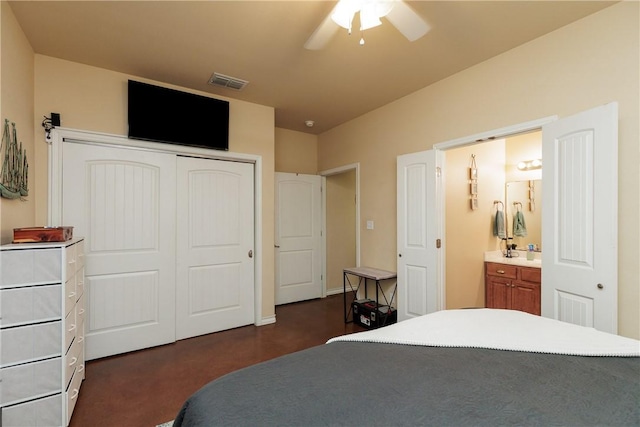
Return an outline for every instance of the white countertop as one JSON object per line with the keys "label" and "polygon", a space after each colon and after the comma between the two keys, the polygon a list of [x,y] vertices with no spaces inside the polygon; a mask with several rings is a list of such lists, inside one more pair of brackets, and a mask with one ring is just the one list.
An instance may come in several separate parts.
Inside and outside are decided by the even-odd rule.
{"label": "white countertop", "polygon": [[490,262],[506,264],[522,266],[528,267],[541,268],[541,252],[534,252],[534,260],[527,260],[526,256],[528,252],[518,250],[512,251],[513,256],[512,258],[508,258],[503,255],[501,251],[497,250],[498,251],[488,251],[484,253],[484,262]]}

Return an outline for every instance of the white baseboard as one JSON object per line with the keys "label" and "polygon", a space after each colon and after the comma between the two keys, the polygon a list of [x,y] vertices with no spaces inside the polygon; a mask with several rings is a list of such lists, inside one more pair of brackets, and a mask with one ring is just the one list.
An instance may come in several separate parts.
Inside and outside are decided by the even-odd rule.
{"label": "white baseboard", "polygon": [[326,295],[329,296],[343,293],[343,288],[341,287],[337,288],[327,289],[326,291]]}
{"label": "white baseboard", "polygon": [[276,323],[276,316],[274,313],[274,315],[266,317],[263,317],[257,324],[256,322],[256,326],[262,326]]}

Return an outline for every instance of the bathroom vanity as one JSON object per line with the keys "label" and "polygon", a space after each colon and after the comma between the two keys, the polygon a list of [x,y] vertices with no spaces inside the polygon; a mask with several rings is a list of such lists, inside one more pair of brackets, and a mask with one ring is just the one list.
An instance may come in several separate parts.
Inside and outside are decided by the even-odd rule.
{"label": "bathroom vanity", "polygon": [[489,253],[485,254],[485,306],[489,308],[512,309],[526,312],[537,315],[541,314],[541,261],[539,257],[533,260],[526,260],[526,253],[519,254],[520,250],[515,252],[521,256],[506,259],[498,250],[499,256]]}

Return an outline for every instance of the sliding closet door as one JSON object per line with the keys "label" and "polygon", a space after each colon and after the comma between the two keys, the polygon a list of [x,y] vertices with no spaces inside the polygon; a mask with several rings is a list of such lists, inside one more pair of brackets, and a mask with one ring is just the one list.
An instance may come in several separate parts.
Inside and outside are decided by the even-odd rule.
{"label": "sliding closet door", "polygon": [[63,143],[63,195],[62,224],[74,226],[74,235],[85,237],[85,276],[88,316],[85,324],[87,360],[173,342],[175,338],[175,196],[176,190],[175,155],[79,143]]}
{"label": "sliding closet door", "polygon": [[253,164],[185,157],[177,157],[177,262],[176,299],[176,337],[181,339],[250,324],[254,322],[254,168]]}

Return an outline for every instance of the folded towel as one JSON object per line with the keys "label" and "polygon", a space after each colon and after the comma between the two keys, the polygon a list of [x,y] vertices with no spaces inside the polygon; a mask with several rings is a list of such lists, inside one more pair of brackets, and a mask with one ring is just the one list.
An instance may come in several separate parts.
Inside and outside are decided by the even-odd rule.
{"label": "folded towel", "polygon": [[515,215],[514,214],[513,229],[513,235],[522,237],[527,236],[527,231],[525,223],[524,215],[523,215],[522,211],[517,211]]}
{"label": "folded towel", "polygon": [[493,235],[498,237],[502,239],[506,238],[504,215],[502,211],[498,210],[496,213],[494,223],[494,228]]}

